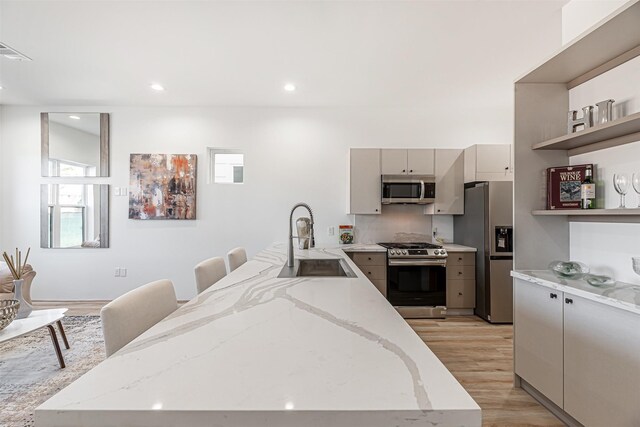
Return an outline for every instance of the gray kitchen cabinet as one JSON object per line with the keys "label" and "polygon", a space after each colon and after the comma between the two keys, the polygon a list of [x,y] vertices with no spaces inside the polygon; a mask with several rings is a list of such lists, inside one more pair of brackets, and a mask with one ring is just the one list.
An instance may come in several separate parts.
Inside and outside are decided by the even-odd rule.
{"label": "gray kitchen cabinet", "polygon": [[510,144],[478,144],[467,148],[464,152],[464,182],[491,181],[513,181],[512,153]]}
{"label": "gray kitchen cabinet", "polygon": [[387,267],[386,252],[381,253],[367,252],[347,252],[347,255],[353,260],[356,265],[383,295],[386,299],[387,293]]}
{"label": "gray kitchen cabinet", "polygon": [[557,405],[562,408],[564,399],[563,392],[563,305],[564,293],[518,279],[514,279],[515,284],[514,293],[515,308],[514,313],[514,345],[515,373]]}
{"label": "gray kitchen cabinet", "polygon": [[381,149],[381,170],[383,175],[404,175],[409,174],[430,175],[434,175],[435,171],[435,149]]}
{"label": "gray kitchen cabinet", "polygon": [[349,181],[347,187],[348,192],[347,199],[347,214],[381,214],[381,190],[380,149],[350,149],[349,156],[349,171],[348,175]]}
{"label": "gray kitchen cabinet", "polygon": [[476,300],[475,257],[475,253],[468,252],[464,253],[457,253],[449,250],[446,269],[446,303],[447,309],[474,309]]}
{"label": "gray kitchen cabinet", "polygon": [[435,175],[435,149],[407,149],[407,164],[409,173],[421,175]]}
{"label": "gray kitchen cabinet", "polygon": [[459,149],[435,149],[435,173],[436,191],[435,203],[428,205],[425,209],[425,214],[443,215],[446,214],[464,214],[464,157],[463,150]]}
{"label": "gray kitchen cabinet", "polygon": [[579,422],[586,426],[638,426],[640,422],[640,409],[638,393],[640,387],[640,316],[636,314],[597,302],[565,293],[564,314],[564,410]]}
{"label": "gray kitchen cabinet", "polygon": [[637,392],[640,376],[640,315],[631,312],[524,280],[514,278],[514,362],[516,374],[566,413],[584,426],[637,426],[640,415]]}

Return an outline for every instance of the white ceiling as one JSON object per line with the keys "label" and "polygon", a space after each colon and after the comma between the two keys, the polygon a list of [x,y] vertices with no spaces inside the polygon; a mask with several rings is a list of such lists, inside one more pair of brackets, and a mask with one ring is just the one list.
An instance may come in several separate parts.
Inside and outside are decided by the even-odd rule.
{"label": "white ceiling", "polygon": [[[494,94],[512,89],[512,82],[561,46],[561,8],[567,0],[507,1],[314,1],[228,1],[55,1],[0,0],[0,40],[34,59],[29,63],[0,58],[0,103],[39,105],[188,105],[229,106],[363,106],[432,107],[445,99],[463,104],[471,97],[483,99],[483,105],[490,108]],[[299,89],[293,94],[282,91],[284,82],[294,82]],[[167,90],[160,93],[148,89],[152,82],[160,82]]]}

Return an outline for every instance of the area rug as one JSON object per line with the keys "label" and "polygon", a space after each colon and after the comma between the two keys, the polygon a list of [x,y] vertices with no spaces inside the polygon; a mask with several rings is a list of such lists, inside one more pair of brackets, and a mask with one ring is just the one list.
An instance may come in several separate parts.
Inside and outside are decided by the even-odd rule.
{"label": "area rug", "polygon": [[104,343],[99,316],[70,316],[62,320],[71,348],[66,350],[59,335],[59,339],[66,365],[65,369],[60,369],[48,330],[44,328],[18,338],[0,344],[0,427],[19,427],[34,426],[34,412],[35,408],[99,363],[105,359]]}

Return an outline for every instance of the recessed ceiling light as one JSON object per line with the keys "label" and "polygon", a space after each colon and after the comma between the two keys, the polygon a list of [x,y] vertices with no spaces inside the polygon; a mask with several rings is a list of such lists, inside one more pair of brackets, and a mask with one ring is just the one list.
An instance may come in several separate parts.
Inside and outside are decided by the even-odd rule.
{"label": "recessed ceiling light", "polygon": [[0,86],[0,90],[4,89],[3,88],[3,86]]}
{"label": "recessed ceiling light", "polygon": [[159,91],[163,91],[165,90],[163,86],[159,84],[155,83],[153,84],[151,84],[150,87],[154,90]]}
{"label": "recessed ceiling light", "polygon": [[291,83],[288,83],[284,85],[284,90],[288,92],[294,92],[296,90],[296,86],[295,85]]}
{"label": "recessed ceiling light", "polygon": [[80,120],[80,117],[76,115],[70,115],[69,118],[75,120]]}

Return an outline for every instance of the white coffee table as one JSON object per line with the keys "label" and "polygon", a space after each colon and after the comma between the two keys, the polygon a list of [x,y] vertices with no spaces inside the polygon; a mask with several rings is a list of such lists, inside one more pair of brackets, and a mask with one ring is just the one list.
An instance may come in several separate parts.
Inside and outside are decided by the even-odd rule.
{"label": "white coffee table", "polygon": [[60,319],[65,318],[64,313],[69,309],[63,308],[61,309],[34,310],[27,318],[15,320],[4,329],[0,331],[0,343],[16,338],[46,326],[49,331],[58,359],[61,368],[65,368],[65,364],[53,323],[57,324],[66,349],[70,347]]}

